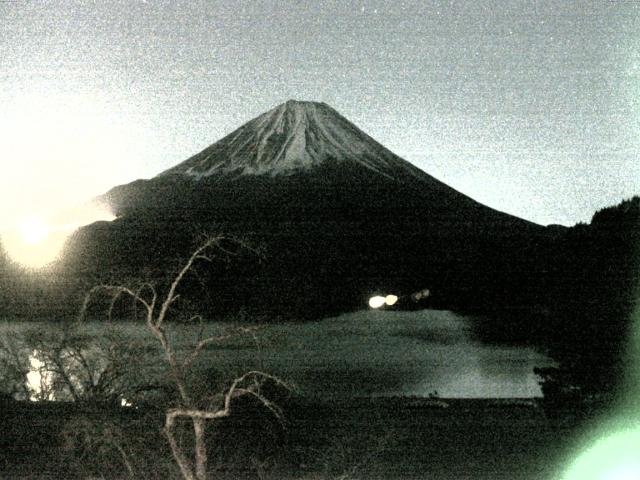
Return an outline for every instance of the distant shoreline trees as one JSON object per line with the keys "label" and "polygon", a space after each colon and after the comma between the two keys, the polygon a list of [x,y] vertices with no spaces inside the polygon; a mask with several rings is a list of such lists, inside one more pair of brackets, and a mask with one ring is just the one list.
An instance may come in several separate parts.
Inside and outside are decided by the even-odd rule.
{"label": "distant shoreline trees", "polygon": [[550,356],[559,363],[559,367],[537,370],[542,378],[542,387],[549,401],[559,403],[596,402],[605,407],[618,399],[625,387],[626,378],[633,365],[629,349],[633,323],[633,315],[639,307],[638,289],[640,277],[640,197],[636,196],[615,206],[603,209],[595,213],[589,225],[579,224],[569,229],[560,239],[548,261],[551,274],[549,302],[551,314],[547,323],[542,326],[544,344]]}

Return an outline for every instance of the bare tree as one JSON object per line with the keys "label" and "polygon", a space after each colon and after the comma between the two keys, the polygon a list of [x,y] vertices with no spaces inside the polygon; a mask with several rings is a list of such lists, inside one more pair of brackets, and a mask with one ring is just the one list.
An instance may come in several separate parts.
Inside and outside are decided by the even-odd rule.
{"label": "bare tree", "polygon": [[[179,394],[179,404],[166,411],[165,423],[163,431],[167,438],[174,458],[185,480],[205,480],[207,476],[208,457],[205,437],[207,422],[224,418],[230,415],[234,400],[243,397],[252,397],[258,401],[279,419],[282,419],[282,410],[262,394],[261,387],[266,380],[287,387],[279,378],[258,370],[250,371],[234,379],[227,390],[217,395],[205,406],[194,395],[187,379],[189,371],[202,350],[212,343],[219,342],[238,334],[238,332],[205,337],[202,319],[198,314],[189,320],[199,321],[200,327],[197,339],[190,351],[180,354],[168,339],[166,327],[167,317],[172,306],[179,297],[178,290],[181,283],[199,261],[211,262],[214,252],[232,253],[224,247],[224,243],[230,239],[220,236],[209,238],[195,250],[175,276],[164,295],[159,295],[155,287],[150,283],[145,283],[136,289],[120,285],[99,285],[92,288],[86,296],[80,315],[80,320],[84,319],[89,304],[93,295],[101,291],[111,295],[109,314],[110,318],[116,301],[122,296],[130,296],[137,305],[141,306],[147,327],[160,344],[174,384]],[[178,440],[176,434],[176,424],[179,419],[190,421],[192,425],[194,442],[192,459]]]}

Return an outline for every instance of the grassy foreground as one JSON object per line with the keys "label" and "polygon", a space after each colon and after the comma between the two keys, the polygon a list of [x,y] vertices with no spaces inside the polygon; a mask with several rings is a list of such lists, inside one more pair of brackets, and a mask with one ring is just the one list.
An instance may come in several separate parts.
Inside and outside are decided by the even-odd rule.
{"label": "grassy foreground", "polygon": [[[233,418],[219,425],[209,439],[212,454],[211,478],[234,479],[488,479],[554,479],[567,433],[552,428],[538,407],[487,400],[446,400],[447,408],[407,398],[353,399],[340,402],[322,402],[297,398],[288,400],[286,408],[286,429],[282,429],[255,412],[241,408]],[[162,422],[161,414],[132,409],[94,410],[71,404],[29,402],[4,405],[1,416],[2,436],[0,472],[1,478],[132,478],[112,444],[93,445],[91,450],[69,440],[69,429],[88,419],[95,423],[105,422],[123,426],[116,441],[126,450],[136,478],[180,478],[170,462],[170,454],[159,432]]]}

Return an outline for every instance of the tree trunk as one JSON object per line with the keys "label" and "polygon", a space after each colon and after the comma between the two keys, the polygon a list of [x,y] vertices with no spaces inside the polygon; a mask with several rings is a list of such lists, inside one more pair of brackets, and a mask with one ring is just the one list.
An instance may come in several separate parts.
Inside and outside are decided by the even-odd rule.
{"label": "tree trunk", "polygon": [[170,417],[167,417],[168,420],[164,430],[168,440],[175,460],[179,467],[184,480],[196,480],[189,462],[182,451],[174,435],[173,428],[173,420],[170,420]]}
{"label": "tree trunk", "polygon": [[195,440],[195,452],[196,476],[198,480],[206,480],[207,476],[207,454],[205,434],[205,420],[200,418],[192,418],[193,423]]}

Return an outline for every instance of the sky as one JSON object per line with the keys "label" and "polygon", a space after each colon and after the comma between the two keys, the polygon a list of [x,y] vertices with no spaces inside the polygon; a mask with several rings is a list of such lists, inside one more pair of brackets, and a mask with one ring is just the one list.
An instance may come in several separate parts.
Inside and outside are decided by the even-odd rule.
{"label": "sky", "polygon": [[588,222],[594,212],[640,192],[640,0],[446,1],[299,1],[111,0],[107,1],[39,0],[1,0],[0,5],[0,179],[0,225],[31,215],[42,215],[102,193],[115,185],[153,176],[191,156],[254,117],[289,99],[325,101],[385,146],[437,178],[486,205],[542,224]]}

